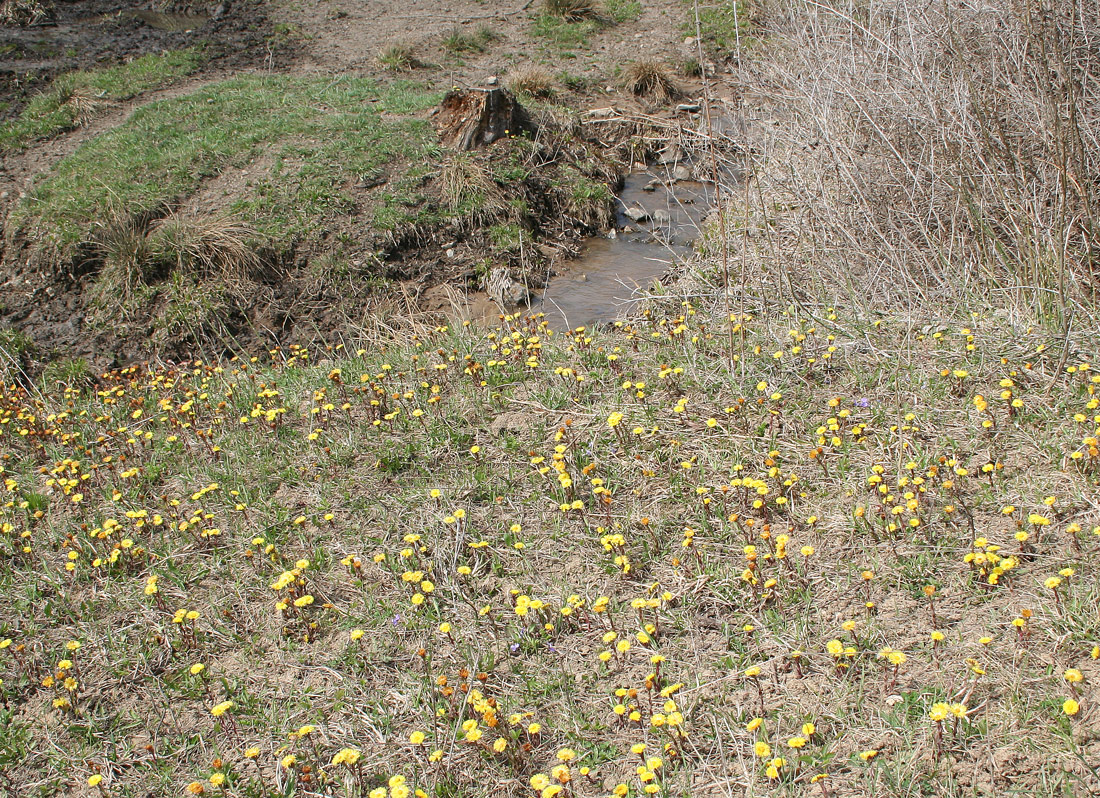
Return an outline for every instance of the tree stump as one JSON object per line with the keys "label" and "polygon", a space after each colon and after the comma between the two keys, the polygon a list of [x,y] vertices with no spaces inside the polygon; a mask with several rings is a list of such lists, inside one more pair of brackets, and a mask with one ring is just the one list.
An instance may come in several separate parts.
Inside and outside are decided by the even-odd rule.
{"label": "tree stump", "polygon": [[507,89],[497,87],[489,89],[475,89],[453,90],[444,97],[435,121],[442,145],[461,151],[466,151],[489,144],[502,137],[534,129],[527,113]]}

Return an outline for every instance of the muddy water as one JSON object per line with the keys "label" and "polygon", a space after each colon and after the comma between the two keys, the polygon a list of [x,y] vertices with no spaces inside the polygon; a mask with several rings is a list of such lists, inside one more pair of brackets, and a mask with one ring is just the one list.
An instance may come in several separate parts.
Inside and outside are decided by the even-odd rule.
{"label": "muddy water", "polygon": [[[713,187],[699,183],[682,181],[673,183],[663,170],[636,172],[628,176],[619,197],[614,237],[594,239],[588,243],[578,259],[570,262],[563,273],[553,278],[531,307],[532,311],[545,313],[553,327],[561,330],[612,321],[627,313],[637,301],[636,293],[650,285],[690,252],[692,243],[699,234],[699,225],[710,209]],[[627,214],[632,208],[642,208],[649,218],[636,221]]]}

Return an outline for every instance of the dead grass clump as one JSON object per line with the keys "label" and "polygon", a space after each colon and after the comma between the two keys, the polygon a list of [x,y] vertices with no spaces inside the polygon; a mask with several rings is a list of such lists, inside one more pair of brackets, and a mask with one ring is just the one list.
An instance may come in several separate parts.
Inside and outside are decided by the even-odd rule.
{"label": "dead grass clump", "polygon": [[79,126],[85,125],[94,117],[96,113],[103,105],[103,100],[88,87],[75,87],[69,90],[62,105],[70,109],[75,124]]}
{"label": "dead grass clump", "polygon": [[593,18],[597,15],[596,4],[590,0],[545,0],[544,6],[547,13],[564,19],[568,21],[580,21]]}
{"label": "dead grass clump", "polygon": [[478,220],[499,218],[507,213],[509,205],[501,189],[481,161],[467,154],[455,154],[442,165],[439,176],[440,193],[444,203],[454,212]]}
{"label": "dead grass clump", "polygon": [[414,48],[404,43],[392,43],[383,48],[378,54],[378,60],[385,69],[392,71],[406,71],[419,67],[421,63],[415,54]]}
{"label": "dead grass clump", "polygon": [[0,4],[0,23],[12,25],[30,25],[41,21],[49,16],[54,6],[52,2],[44,2],[40,0],[3,0]]}
{"label": "dead grass clump", "polygon": [[635,96],[648,98],[660,103],[668,102],[680,96],[680,91],[673,81],[671,73],[665,65],[658,61],[652,60],[642,60],[627,65],[624,71],[623,84],[628,91]]}
{"label": "dead grass clump", "polygon": [[90,244],[95,258],[102,264],[92,289],[94,303],[101,306],[116,304],[122,307],[131,299],[139,287],[145,283],[146,271],[153,262],[153,250],[147,237],[145,226],[139,218],[129,215],[119,214],[110,216],[94,226]]}
{"label": "dead grass clump", "polygon": [[507,77],[506,83],[513,92],[527,94],[534,97],[546,98],[551,96],[555,93],[554,78],[550,72],[540,67],[530,66],[516,71]]}
{"label": "dead grass clump", "polygon": [[150,248],[160,262],[167,261],[172,267],[182,272],[190,272],[204,278],[213,278],[226,284],[226,288],[239,290],[248,283],[261,265],[254,246],[257,234],[253,228],[231,215],[199,216],[175,213],[154,223],[148,237]]}

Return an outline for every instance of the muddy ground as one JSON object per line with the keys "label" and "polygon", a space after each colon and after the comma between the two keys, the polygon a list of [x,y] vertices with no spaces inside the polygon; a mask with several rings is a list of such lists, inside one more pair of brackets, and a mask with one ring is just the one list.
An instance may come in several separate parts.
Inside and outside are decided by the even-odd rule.
{"label": "muddy ground", "polygon": [[[699,98],[699,80],[682,69],[698,52],[690,40],[685,45],[684,6],[680,2],[645,3],[633,18],[598,28],[583,43],[558,41],[539,30],[540,0],[500,7],[490,3],[411,0],[365,4],[353,2],[234,2],[216,6],[160,6],[92,0],[58,3],[50,20],[28,27],[8,26],[0,32],[0,88],[5,116],[12,117],[59,72],[121,62],[145,54],[201,45],[205,61],[199,71],[170,86],[115,104],[104,114],[71,131],[4,156],[0,174],[0,209],[6,221],[26,190],[84,142],[124,121],[135,108],[156,100],[180,95],[243,70],[394,78],[377,56],[389,44],[407,45],[415,55],[415,67],[403,76],[440,89],[486,85],[534,65],[554,76],[554,98],[548,118],[562,126],[554,142],[583,137],[604,162],[592,170],[615,188],[617,176],[659,143],[662,133],[646,137],[640,127],[577,126],[567,120],[589,110],[614,107],[635,118],[650,114],[674,124],[695,125],[698,120],[675,111],[675,104],[635,97],[623,87],[620,72],[627,63],[644,57],[669,65],[686,102]],[[356,219],[343,219],[330,236],[270,260],[243,302],[231,300],[216,308],[213,323],[157,337],[153,317],[165,311],[163,296],[127,318],[92,324],[88,286],[97,268],[95,263],[44,264],[35,260],[34,242],[5,225],[0,327],[18,329],[34,342],[24,360],[32,369],[58,357],[86,359],[95,369],[151,357],[183,359],[196,354],[221,354],[346,335],[376,307],[398,312],[422,310],[485,315],[495,309],[485,296],[485,236],[469,230],[417,230],[387,242],[382,263],[367,256],[378,244]],[[538,245],[523,255],[527,274],[517,274],[518,259],[505,262],[513,274],[535,288],[574,254],[585,235],[599,234],[612,218],[611,211],[573,224],[560,224],[561,205],[535,202],[545,206],[530,226],[538,231]],[[335,238],[363,241],[361,254],[342,246],[340,254],[355,266],[338,281],[318,281],[314,264],[323,263]],[[148,23],[162,12],[211,17],[192,30],[163,30]],[[490,30],[493,38],[482,48],[454,50],[454,37]],[[232,197],[233,174],[216,177],[219,195]],[[721,59],[708,63],[716,78],[722,73]]]}

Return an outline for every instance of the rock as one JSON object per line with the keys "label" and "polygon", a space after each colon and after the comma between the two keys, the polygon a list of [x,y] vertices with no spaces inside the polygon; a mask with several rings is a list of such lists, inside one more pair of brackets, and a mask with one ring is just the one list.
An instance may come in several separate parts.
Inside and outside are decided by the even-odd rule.
{"label": "rock", "polygon": [[659,179],[655,178],[648,182],[644,187],[643,185],[643,191],[650,192],[654,192],[658,188],[663,186],[663,182]]}
{"label": "rock", "polygon": [[493,419],[489,426],[490,433],[496,435],[501,435],[507,432],[511,432],[515,433],[522,432],[530,428],[532,424],[532,419],[529,413],[518,411],[505,412]]}
{"label": "rock", "polygon": [[676,109],[677,112],[688,113],[698,113],[701,109],[701,105],[697,103],[685,103],[677,105]]}
{"label": "rock", "polygon": [[[634,228],[628,225],[624,225],[620,231],[626,234],[634,232]],[[616,231],[612,230],[609,238],[617,238]]]}
{"label": "rock", "polygon": [[450,259],[450,258],[454,258],[455,254],[455,250],[452,248],[450,248],[446,250],[446,257]]}
{"label": "rock", "polygon": [[486,145],[509,134],[514,135],[524,131],[533,131],[534,127],[526,111],[506,88],[478,89],[453,90],[445,95],[434,121],[438,130],[441,143],[446,146],[463,151]]}
{"label": "rock", "polygon": [[683,159],[683,152],[678,143],[673,142],[669,142],[661,152],[658,158],[658,164],[665,165],[676,163]]}
{"label": "rock", "polygon": [[497,267],[491,271],[486,288],[488,295],[503,308],[510,309],[527,302],[529,295],[527,288],[509,275],[508,270],[502,267]]}
{"label": "rock", "polygon": [[647,211],[639,206],[631,206],[624,211],[625,216],[635,222],[640,223],[645,221],[650,217]]}
{"label": "rock", "polygon": [[614,116],[616,112],[613,107],[605,107],[601,108],[590,109],[583,115],[590,118],[605,119]]}
{"label": "rock", "polygon": [[662,209],[657,209],[652,215],[652,219],[655,224],[664,226],[666,225],[670,225],[672,220],[669,211]]}
{"label": "rock", "polygon": [[683,42],[684,45],[689,47],[695,45],[695,37],[686,37]]}
{"label": "rock", "polygon": [[673,179],[677,181],[686,181],[692,179],[692,170],[688,165],[680,163],[676,165],[673,170],[672,175]]}
{"label": "rock", "polygon": [[487,85],[492,86],[496,86],[499,82],[499,78],[496,76],[489,76],[485,81]]}

